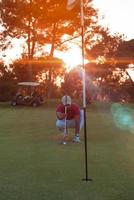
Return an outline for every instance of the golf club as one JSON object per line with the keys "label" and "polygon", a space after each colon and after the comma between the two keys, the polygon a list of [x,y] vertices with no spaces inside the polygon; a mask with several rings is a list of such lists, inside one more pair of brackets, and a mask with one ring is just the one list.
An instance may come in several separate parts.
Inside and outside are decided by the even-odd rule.
{"label": "golf club", "polygon": [[64,133],[63,137],[62,144],[66,144],[68,142],[66,140],[68,132],[67,134],[67,96],[64,97],[66,97],[65,100],[65,120]]}

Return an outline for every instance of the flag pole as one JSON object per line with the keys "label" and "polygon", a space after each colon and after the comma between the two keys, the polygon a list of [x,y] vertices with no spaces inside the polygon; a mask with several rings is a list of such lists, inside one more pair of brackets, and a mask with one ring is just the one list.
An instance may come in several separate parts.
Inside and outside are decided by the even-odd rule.
{"label": "flag pole", "polygon": [[84,51],[85,47],[84,36],[84,5],[83,0],[80,0],[80,9],[81,25],[81,36],[82,52],[82,79],[83,85],[82,83],[83,87],[83,104],[84,120],[84,139],[85,155],[85,178],[81,180],[86,181],[92,181],[92,179],[88,177],[88,160],[87,156],[88,158],[87,147],[87,129],[86,114],[86,80],[85,67],[84,58],[85,56]]}

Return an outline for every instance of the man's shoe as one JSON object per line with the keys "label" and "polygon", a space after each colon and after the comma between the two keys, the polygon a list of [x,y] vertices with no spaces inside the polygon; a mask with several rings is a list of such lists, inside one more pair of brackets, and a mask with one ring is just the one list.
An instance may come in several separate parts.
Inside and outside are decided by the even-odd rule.
{"label": "man's shoe", "polygon": [[73,141],[73,142],[80,143],[80,137],[78,136],[74,136]]}
{"label": "man's shoe", "polygon": [[64,128],[60,128],[61,127],[57,128],[60,130],[58,131],[64,131]]}

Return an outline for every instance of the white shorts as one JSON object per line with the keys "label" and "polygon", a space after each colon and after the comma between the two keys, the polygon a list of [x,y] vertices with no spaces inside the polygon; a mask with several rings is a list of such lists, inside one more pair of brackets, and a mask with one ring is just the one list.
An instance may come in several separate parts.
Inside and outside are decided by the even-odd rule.
{"label": "white shorts", "polygon": [[[61,120],[57,119],[56,124],[57,127],[63,129],[65,128],[65,119]],[[66,120],[66,127],[69,128],[75,128],[75,120],[74,119],[72,120]],[[80,111],[80,130],[81,130],[84,124],[84,113],[82,109]]]}

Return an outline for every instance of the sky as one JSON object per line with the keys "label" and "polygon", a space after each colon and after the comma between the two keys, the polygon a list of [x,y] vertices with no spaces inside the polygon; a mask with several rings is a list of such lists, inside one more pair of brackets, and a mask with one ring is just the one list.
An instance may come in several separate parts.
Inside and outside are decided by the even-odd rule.
{"label": "sky", "polygon": [[[134,0],[93,0],[95,7],[99,9],[101,25],[102,23],[105,27],[105,25],[110,28],[111,33],[119,32],[125,35],[127,40],[132,39],[134,39],[134,28],[133,24],[134,18]],[[103,19],[102,20],[102,15],[105,18]]]}

